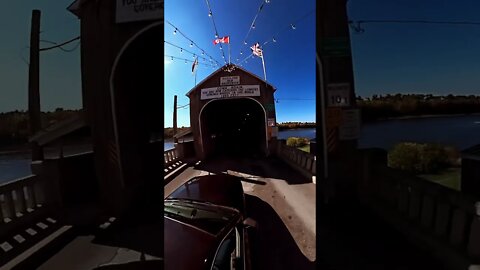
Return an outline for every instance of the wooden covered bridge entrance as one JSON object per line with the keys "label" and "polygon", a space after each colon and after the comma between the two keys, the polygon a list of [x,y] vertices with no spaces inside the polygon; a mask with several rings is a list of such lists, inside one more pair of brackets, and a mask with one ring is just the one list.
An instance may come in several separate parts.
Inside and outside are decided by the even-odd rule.
{"label": "wooden covered bridge entrance", "polygon": [[277,135],[274,98],[275,87],[253,74],[233,64],[224,66],[213,73],[186,94],[190,99],[190,121],[195,144],[195,150],[197,158],[204,159],[216,155],[267,156],[272,149],[272,141]]}

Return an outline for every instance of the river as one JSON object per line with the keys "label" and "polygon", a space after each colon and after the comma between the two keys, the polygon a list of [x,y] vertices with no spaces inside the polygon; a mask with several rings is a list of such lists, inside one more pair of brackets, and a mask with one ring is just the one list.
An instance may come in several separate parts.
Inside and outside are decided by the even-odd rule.
{"label": "river", "polygon": [[[364,148],[377,147],[389,150],[396,143],[402,141],[429,142],[445,144],[451,145],[460,150],[467,148],[480,143],[480,115],[469,115],[467,116],[450,116],[426,118],[422,118],[380,121],[363,125],[359,142],[359,148]],[[0,183],[9,181],[30,174],[30,161],[27,154],[0,154]],[[316,134],[315,129],[297,129],[293,130],[285,130],[279,132],[279,139],[285,139],[293,136],[298,137],[315,138]],[[164,147],[165,150],[173,148],[173,141],[167,140]]]}
{"label": "river", "polygon": [[454,116],[408,119],[379,121],[374,123],[365,124],[362,128],[361,136],[359,140],[359,148],[380,147],[378,148],[390,149],[398,142],[402,141],[425,142],[445,144],[453,146],[460,150],[467,148],[480,143],[480,115],[469,115],[465,116]]}
{"label": "river", "polygon": [[[316,137],[316,129],[312,128],[307,128],[305,129],[295,129],[279,131],[278,136],[279,139],[286,139],[290,137],[302,137],[310,139],[312,139]],[[174,145],[173,140],[174,139],[167,139],[165,142],[164,146],[164,150],[172,149]],[[191,138],[187,138],[186,140],[191,140]]]}

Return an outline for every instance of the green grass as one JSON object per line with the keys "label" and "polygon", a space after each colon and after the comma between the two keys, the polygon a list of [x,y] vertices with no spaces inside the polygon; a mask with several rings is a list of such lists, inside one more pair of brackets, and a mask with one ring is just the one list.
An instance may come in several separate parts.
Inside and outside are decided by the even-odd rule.
{"label": "green grass", "polygon": [[423,178],[429,181],[437,183],[442,185],[456,190],[460,190],[461,172],[461,168],[449,168],[437,174],[423,174],[418,176],[422,178]]}
{"label": "green grass", "polygon": [[310,153],[310,144],[307,144],[307,145],[300,147],[297,149],[304,151],[308,153]]}

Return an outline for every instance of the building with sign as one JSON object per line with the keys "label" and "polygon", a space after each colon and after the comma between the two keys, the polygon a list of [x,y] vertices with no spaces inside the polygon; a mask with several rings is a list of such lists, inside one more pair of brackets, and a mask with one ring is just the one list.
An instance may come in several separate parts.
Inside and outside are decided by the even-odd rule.
{"label": "building with sign", "polygon": [[204,159],[214,155],[258,155],[263,156],[267,155],[272,151],[273,141],[276,136],[276,124],[274,94],[276,88],[259,77],[235,65],[228,65],[221,68],[214,72],[186,94],[190,99],[190,122],[195,142],[195,150],[198,158]]}
{"label": "building with sign", "polygon": [[157,164],[163,164],[163,141],[155,141],[159,134],[163,134],[163,76],[159,76],[163,71],[163,38],[164,34],[163,13],[163,1],[108,1],[76,0],[67,9],[80,19],[81,62],[83,107],[87,123],[91,129],[96,174],[98,179],[99,198],[109,209],[121,211],[133,201],[143,200],[145,196],[142,190],[151,190],[149,179],[156,179],[162,175],[162,171]]}

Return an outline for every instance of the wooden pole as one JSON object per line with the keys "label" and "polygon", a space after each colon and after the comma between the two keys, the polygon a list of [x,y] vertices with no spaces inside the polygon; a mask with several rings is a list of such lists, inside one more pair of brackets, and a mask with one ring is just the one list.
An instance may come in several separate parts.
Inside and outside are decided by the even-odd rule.
{"label": "wooden pole", "polygon": [[174,139],[174,143],[178,143],[178,138],[175,137],[177,133],[177,95],[174,95],[174,104],[173,121],[173,129]]}
{"label": "wooden pole", "polygon": [[[40,16],[41,14],[40,10],[32,10],[31,28],[30,45],[29,74],[29,79],[28,84],[29,90],[28,101],[28,105],[30,128],[30,135],[34,135],[41,130],[41,111],[40,104],[39,81],[39,45],[40,23]],[[43,150],[35,141],[32,145],[32,160],[43,160]]]}

